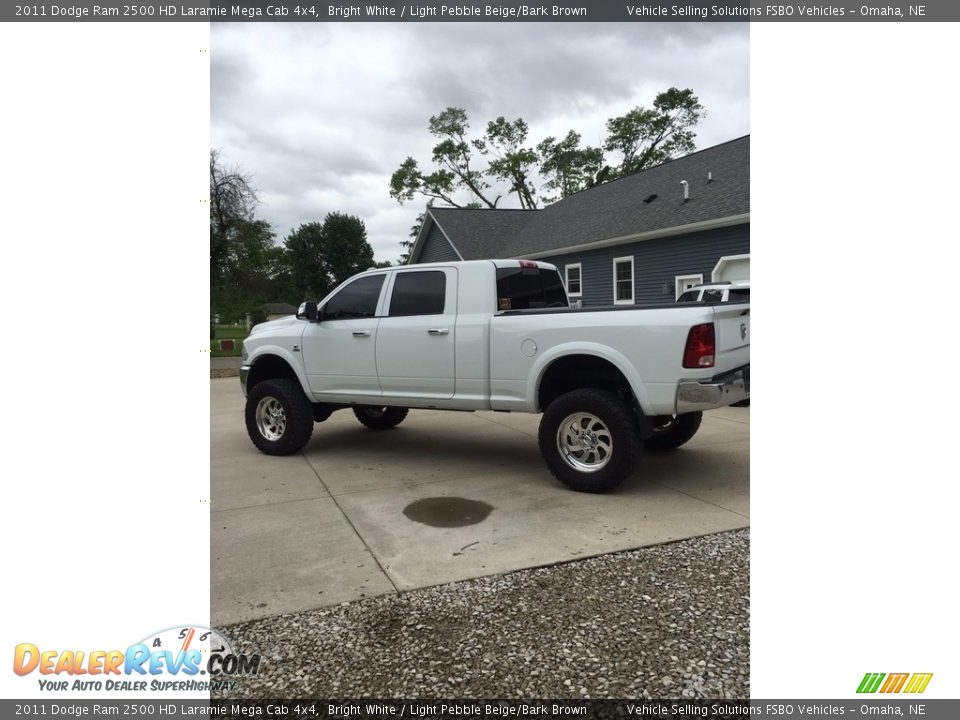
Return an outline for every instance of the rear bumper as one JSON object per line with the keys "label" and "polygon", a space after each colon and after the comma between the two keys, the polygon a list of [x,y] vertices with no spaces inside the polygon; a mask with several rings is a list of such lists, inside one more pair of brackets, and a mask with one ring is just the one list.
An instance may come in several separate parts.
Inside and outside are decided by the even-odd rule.
{"label": "rear bumper", "polygon": [[750,368],[749,364],[706,380],[692,381],[683,381],[678,385],[676,409],[678,414],[714,409],[727,406],[750,398]]}
{"label": "rear bumper", "polygon": [[247,379],[249,372],[251,368],[247,365],[243,365],[239,371],[239,375],[240,381],[244,396],[248,395],[247,394]]}

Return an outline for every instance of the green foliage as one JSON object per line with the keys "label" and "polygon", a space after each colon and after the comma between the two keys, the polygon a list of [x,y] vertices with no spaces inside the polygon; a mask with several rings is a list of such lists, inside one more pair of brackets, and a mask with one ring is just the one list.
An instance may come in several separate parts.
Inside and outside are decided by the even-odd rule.
{"label": "green foliage", "polygon": [[[603,152],[600,148],[590,147],[580,147],[581,136],[571,129],[563,140],[559,141],[551,136],[538,143],[537,150],[541,159],[540,174],[547,179],[543,187],[560,192],[560,197],[566,197],[583,189],[603,181],[600,175],[603,163]],[[544,198],[544,202],[553,202],[557,197]]]}
{"label": "green foliage", "polygon": [[[651,108],[639,106],[607,121],[607,135],[601,147],[581,146],[581,135],[571,129],[561,141],[551,135],[532,147],[528,145],[529,127],[521,117],[508,122],[503,115],[488,123],[483,136],[470,140],[468,115],[464,108],[449,107],[429,119],[428,130],[438,141],[432,151],[433,169],[425,172],[414,157],[407,157],[390,178],[390,196],[402,204],[419,196],[451,206],[496,208],[502,196],[492,197],[490,180],[506,184],[509,194],[516,194],[522,209],[536,209],[539,202],[547,204],[560,198],[666,161],[695,149],[695,127],[706,113],[693,90],[672,87],[657,95]],[[543,189],[557,193],[548,197],[536,190],[537,175],[543,179]],[[486,161],[486,168],[479,169],[472,164],[474,151]],[[619,165],[605,163],[605,152],[620,158]],[[401,261],[406,262],[411,245],[404,241],[406,252]],[[457,200],[464,192],[470,199],[467,203]]]}
{"label": "green foliage", "polygon": [[615,174],[622,177],[693,151],[695,147],[695,133],[692,129],[706,113],[692,90],[672,87],[656,96],[652,109],[639,106],[622,116],[608,119],[605,150],[619,153],[623,159]]}
{"label": "green foliage", "polygon": [[[317,300],[347,277],[374,265],[373,251],[366,238],[365,226],[359,218],[341,213],[329,213],[322,223],[315,222],[303,224],[287,237],[283,246],[276,245],[274,232],[268,223],[254,217],[257,196],[250,177],[222,167],[218,153],[214,150],[210,157],[211,207],[210,220],[211,266],[211,317],[219,317],[221,321],[243,323],[249,314],[256,320],[262,315],[261,306],[271,302],[287,302],[295,305],[304,300]],[[211,337],[217,339],[216,330],[212,328]]]}
{"label": "green foliage", "polygon": [[408,234],[408,239],[398,242],[403,250],[401,255],[398,259],[398,265],[406,265],[409,261],[411,252],[422,227],[425,216],[425,212],[421,212],[417,217]]}
{"label": "green foliage", "polygon": [[256,192],[253,188],[250,177],[242,174],[237,168],[228,169],[221,164],[218,150],[211,150],[209,162],[210,184],[210,261],[211,285],[216,285],[223,277],[228,268],[231,244],[235,236],[234,232],[238,224],[253,219],[253,210],[259,201]]}
{"label": "green foliage", "polygon": [[[241,325],[221,325],[211,326],[212,336],[211,334],[210,352],[213,357],[241,356],[241,345],[242,341],[247,335],[246,324]],[[219,341],[222,339],[234,339],[234,351],[225,350],[221,350]]]}
{"label": "green foliage", "polygon": [[501,116],[489,123],[484,138],[473,141],[473,145],[482,155],[490,157],[487,170],[487,174],[498,180],[509,182],[509,193],[517,193],[522,209],[536,209],[536,190],[530,180],[536,171],[536,165],[539,159],[536,150],[524,147],[529,130],[526,122],[519,118],[511,122]]}
{"label": "green foliage", "polygon": [[368,242],[364,223],[354,216],[334,212],[328,214],[322,223],[315,222],[303,224],[285,239],[285,275],[300,300],[318,300],[347,278],[374,265],[373,251]]}
{"label": "green foliage", "polygon": [[471,167],[471,146],[466,137],[469,127],[466,111],[461,108],[449,107],[437,115],[430,118],[428,128],[430,133],[440,141],[432,149],[432,160],[437,166],[432,173],[426,174],[422,172],[417,161],[409,156],[392,175],[390,183],[390,196],[402,204],[418,195],[442,201],[454,207],[463,207],[453,199],[457,191],[466,191],[489,208],[494,208],[499,198],[491,202],[483,193],[491,187],[484,179],[484,174]]}
{"label": "green foliage", "polygon": [[227,240],[217,279],[211,287],[211,302],[213,313],[229,321],[241,321],[253,307],[272,300],[280,250],[274,245],[274,233],[267,222],[260,220],[238,220],[225,235]]}

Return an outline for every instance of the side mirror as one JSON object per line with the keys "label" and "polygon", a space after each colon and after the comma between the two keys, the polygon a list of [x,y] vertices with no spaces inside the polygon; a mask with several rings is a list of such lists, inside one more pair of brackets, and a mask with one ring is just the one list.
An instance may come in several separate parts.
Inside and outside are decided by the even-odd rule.
{"label": "side mirror", "polygon": [[309,301],[301,303],[299,307],[296,315],[298,319],[306,319],[311,322],[317,321],[318,317],[318,308],[316,302]]}

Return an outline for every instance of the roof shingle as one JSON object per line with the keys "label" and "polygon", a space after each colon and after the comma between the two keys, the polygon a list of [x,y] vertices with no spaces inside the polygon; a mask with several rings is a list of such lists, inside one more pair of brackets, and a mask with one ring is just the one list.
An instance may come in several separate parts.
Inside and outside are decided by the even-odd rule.
{"label": "roof shingle", "polygon": [[[520,256],[681,226],[749,213],[749,135],[687,155],[611,182],[579,192],[537,211],[511,210],[481,210],[450,208],[430,208],[430,213],[465,260]],[[689,184],[689,201],[683,201],[683,179]]]}

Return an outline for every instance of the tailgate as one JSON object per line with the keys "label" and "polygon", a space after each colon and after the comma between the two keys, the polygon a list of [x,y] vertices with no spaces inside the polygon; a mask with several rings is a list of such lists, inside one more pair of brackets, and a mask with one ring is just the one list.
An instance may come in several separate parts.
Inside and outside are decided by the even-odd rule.
{"label": "tailgate", "polygon": [[750,328],[750,307],[748,303],[714,305],[714,317],[716,348],[715,367],[718,373],[725,372],[749,364]]}

